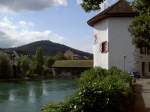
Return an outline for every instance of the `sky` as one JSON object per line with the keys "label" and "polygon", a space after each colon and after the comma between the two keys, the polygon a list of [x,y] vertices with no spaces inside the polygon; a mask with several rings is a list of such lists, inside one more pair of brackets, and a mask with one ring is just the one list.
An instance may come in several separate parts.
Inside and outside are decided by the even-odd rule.
{"label": "sky", "polygon": [[[87,21],[99,12],[95,12],[85,13],[83,9],[80,6],[81,0],[0,0],[0,48],[3,48],[14,47],[26,44],[32,42],[42,40],[48,40],[62,44],[84,51],[88,52],[92,52],[93,36],[91,27],[87,25]],[[109,5],[115,2],[117,0],[106,0],[106,2],[102,5],[102,9],[106,8]]]}

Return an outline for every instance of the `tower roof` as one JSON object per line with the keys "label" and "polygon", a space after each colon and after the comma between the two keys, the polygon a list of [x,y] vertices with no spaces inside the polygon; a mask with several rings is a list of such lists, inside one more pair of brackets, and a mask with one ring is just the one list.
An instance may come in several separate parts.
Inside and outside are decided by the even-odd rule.
{"label": "tower roof", "polygon": [[138,11],[137,13],[130,4],[125,0],[119,0],[118,2],[111,6],[106,9],[100,13],[98,14],[87,22],[89,24],[87,25],[93,26],[98,22],[99,22],[107,18],[112,17],[134,17],[138,15]]}

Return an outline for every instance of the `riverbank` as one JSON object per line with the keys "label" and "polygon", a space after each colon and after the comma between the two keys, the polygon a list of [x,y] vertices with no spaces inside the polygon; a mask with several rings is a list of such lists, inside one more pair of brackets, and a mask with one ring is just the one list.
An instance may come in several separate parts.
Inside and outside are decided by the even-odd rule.
{"label": "riverbank", "polygon": [[76,80],[77,79],[78,81],[79,77],[75,77],[71,76],[73,77],[63,77],[49,78],[36,78],[32,79],[28,78],[22,79],[0,79],[0,82],[13,82],[26,81],[39,81],[46,80],[44,81],[49,80]]}

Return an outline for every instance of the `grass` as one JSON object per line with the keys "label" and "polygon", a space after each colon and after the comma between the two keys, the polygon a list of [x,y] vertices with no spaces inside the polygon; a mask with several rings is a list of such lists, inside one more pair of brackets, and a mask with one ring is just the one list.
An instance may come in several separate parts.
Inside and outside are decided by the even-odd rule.
{"label": "grass", "polygon": [[91,60],[59,60],[61,61],[56,61],[53,66],[54,67],[93,67],[93,61]]}

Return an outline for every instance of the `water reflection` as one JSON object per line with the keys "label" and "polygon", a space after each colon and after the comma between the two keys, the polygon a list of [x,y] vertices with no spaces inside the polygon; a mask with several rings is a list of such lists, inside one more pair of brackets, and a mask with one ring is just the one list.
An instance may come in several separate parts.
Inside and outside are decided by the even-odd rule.
{"label": "water reflection", "polygon": [[47,85],[46,82],[47,81],[42,81],[42,94],[43,96],[47,96],[48,94],[47,86],[45,85]]}
{"label": "water reflection", "polygon": [[1,83],[0,86],[0,112],[39,112],[40,109],[43,104],[46,104],[51,101],[60,101],[64,100],[64,97],[72,94],[76,88],[78,88],[77,84],[75,80],[51,80],[47,81],[34,81],[30,82],[12,83]]}
{"label": "water reflection", "polygon": [[28,98],[29,102],[30,102],[34,103],[36,99],[35,96],[35,92],[33,86],[31,86],[33,85],[29,86],[29,93]]}
{"label": "water reflection", "polygon": [[15,94],[13,90],[10,90],[9,93],[9,101],[15,101]]}

